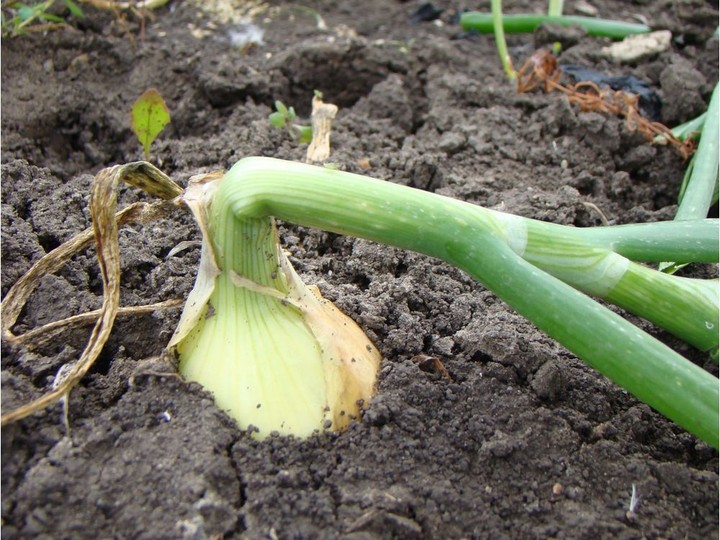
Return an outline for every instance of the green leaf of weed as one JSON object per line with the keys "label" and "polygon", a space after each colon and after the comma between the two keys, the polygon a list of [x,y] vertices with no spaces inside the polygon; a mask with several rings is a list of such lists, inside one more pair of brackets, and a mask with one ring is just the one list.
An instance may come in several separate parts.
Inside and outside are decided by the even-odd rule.
{"label": "green leaf of weed", "polygon": [[149,152],[151,144],[170,121],[170,115],[166,104],[159,92],[154,88],[150,88],[143,93],[133,105],[131,115],[131,126],[138,140],[143,147],[146,161],[149,157]]}
{"label": "green leaf of weed", "polygon": [[282,113],[278,111],[279,112],[274,112],[269,115],[268,119],[272,126],[279,128],[283,128],[286,124],[286,117]]}
{"label": "green leaf of weed", "polygon": [[312,140],[313,132],[311,126],[299,126],[295,125],[298,135],[298,143],[310,143]]}
{"label": "green leaf of weed", "polygon": [[31,6],[22,5],[18,10],[18,17],[22,20],[20,21],[25,21],[35,16],[35,11]]}
{"label": "green leaf of weed", "polygon": [[60,24],[64,22],[64,19],[61,17],[53,14],[47,13],[39,13],[38,16],[39,19],[50,22]]}
{"label": "green leaf of weed", "polygon": [[279,113],[285,117],[289,116],[288,115],[288,110],[284,104],[279,100],[275,100],[275,107],[278,113]]}
{"label": "green leaf of weed", "polygon": [[83,10],[72,0],[63,0],[66,6],[70,12],[72,16],[78,19],[84,19],[85,17]]}

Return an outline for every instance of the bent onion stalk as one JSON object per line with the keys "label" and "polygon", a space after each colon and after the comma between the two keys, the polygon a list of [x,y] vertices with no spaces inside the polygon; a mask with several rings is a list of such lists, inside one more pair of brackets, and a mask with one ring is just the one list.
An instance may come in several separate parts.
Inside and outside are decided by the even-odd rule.
{"label": "bent onion stalk", "polygon": [[[333,333],[349,324],[347,320],[322,334],[313,324],[302,298],[328,306],[302,286],[278,246],[271,218],[359,237],[434,256],[467,272],[541,329],[632,394],[710,444],[718,447],[718,379],[589,297],[593,295],[615,303],[663,327],[704,351],[718,350],[718,309],[717,280],[700,280],[664,275],[632,261],[716,262],[718,258],[718,220],[681,221],[584,229],[550,224],[498,212],[426,192],[341,171],[258,156],[239,161],[212,190],[209,214],[201,215],[205,239],[201,271],[171,346],[179,352],[182,373],[210,388],[221,407],[232,410],[266,434],[268,430],[305,435],[323,426],[343,427],[343,418],[356,413],[349,401],[370,396],[378,356],[362,359],[361,367],[350,375],[327,366],[354,366],[360,358],[332,353],[301,368],[294,363],[303,347],[326,353]],[[300,390],[288,401],[277,383],[289,373],[310,379],[308,390]],[[260,351],[256,366],[229,369],[234,359]],[[329,391],[331,379],[342,380],[348,390]],[[286,413],[256,412],[278,406],[285,400]],[[291,330],[273,331],[273,325],[290,321]],[[254,330],[236,330],[254,319],[260,326]],[[238,347],[238,353],[217,353],[230,343]],[[293,360],[270,364],[285,352]],[[266,391],[281,395],[271,399]]]}

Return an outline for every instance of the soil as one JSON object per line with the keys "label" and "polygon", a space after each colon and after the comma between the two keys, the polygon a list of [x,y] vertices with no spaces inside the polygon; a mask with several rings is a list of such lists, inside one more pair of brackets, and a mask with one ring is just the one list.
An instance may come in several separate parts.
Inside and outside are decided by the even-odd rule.
{"label": "soil", "polygon": [[[175,376],[154,376],[152,370],[178,319],[179,309],[119,320],[102,356],[69,399],[69,434],[65,430],[59,405],[2,429],[2,533],[4,538],[353,538],[710,538],[718,536],[718,453],[632,397],[544,335],[469,277],[437,260],[364,241],[282,223],[281,236],[299,272],[362,326],[384,354],[377,393],[360,420],[343,433],[256,441],[215,406],[208,392]],[[518,94],[501,72],[492,37],[462,34],[455,17],[462,9],[488,9],[485,2],[436,0],[441,16],[431,23],[411,20],[419,4],[392,0],[242,2],[174,0],[145,19],[84,7],[87,17],[66,30],[2,40],[2,295],[42,255],[89,225],[88,190],[93,175],[106,166],[143,158],[127,117],[133,101],[147,88],[156,87],[168,102],[173,120],[152,148],[152,160],[182,184],[193,174],[227,168],[243,156],[262,155],[302,161],[305,149],[266,121],[277,98],[307,117],[315,88],[340,109],[333,128],[331,160],[342,168],[537,219],[578,226],[600,225],[599,208],[611,224],[671,219],[685,164],[672,148],[651,145],[626,129],[622,119],[575,109],[560,95]],[[673,31],[671,49],[629,65],[612,64],[598,53],[607,40],[572,31],[509,36],[510,50],[518,65],[539,47],[561,38],[566,47],[559,60],[615,75],[633,75],[648,82],[660,99],[659,120],[672,125],[701,113],[718,78],[717,2],[590,0],[600,16],[631,21],[644,16],[652,26]],[[192,248],[166,259],[173,246],[200,237],[189,214],[181,212],[156,223],[122,229],[123,306],[185,297],[193,284],[200,249]],[[44,393],[61,366],[75,359],[88,339],[88,327],[71,329],[44,349],[31,351],[2,345],[2,407],[5,412]],[[14,332],[100,307],[101,284],[93,249],[76,256],[32,295]],[[703,356],[642,321],[636,323],[704,366]],[[505,2],[508,13],[537,10],[537,2]],[[122,188],[122,204],[146,198],[131,188]],[[243,46],[241,36],[260,29],[263,37]],[[439,359],[450,377],[436,370],[427,355]],[[640,504],[627,514],[634,487]],[[570,2],[565,11],[574,13],[587,2]],[[717,273],[705,266],[688,272]]]}

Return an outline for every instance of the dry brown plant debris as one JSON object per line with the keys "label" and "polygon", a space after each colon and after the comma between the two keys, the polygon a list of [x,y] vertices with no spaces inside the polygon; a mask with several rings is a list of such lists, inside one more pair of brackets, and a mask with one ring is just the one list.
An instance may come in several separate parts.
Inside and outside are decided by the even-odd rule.
{"label": "dry brown plant debris", "polygon": [[519,92],[524,93],[540,88],[547,92],[555,90],[565,94],[570,102],[578,105],[582,111],[602,112],[625,118],[627,130],[640,132],[650,142],[662,141],[673,146],[686,161],[695,151],[695,143],[692,139],[680,140],[674,136],[669,128],[658,122],[654,122],[642,116],[639,110],[639,96],[621,90],[617,91],[601,88],[595,83],[586,81],[571,85],[566,85],[560,82],[561,71],[558,66],[557,58],[548,50],[541,49],[535,52],[522,66],[517,72],[517,88]]}

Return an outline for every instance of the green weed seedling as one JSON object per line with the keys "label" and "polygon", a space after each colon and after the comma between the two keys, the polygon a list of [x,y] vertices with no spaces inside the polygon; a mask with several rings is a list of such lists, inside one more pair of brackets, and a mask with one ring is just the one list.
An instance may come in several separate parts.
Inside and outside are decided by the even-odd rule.
{"label": "green weed seedling", "polygon": [[[33,31],[43,31],[55,26],[67,24],[63,17],[50,12],[52,7],[56,4],[56,0],[45,0],[47,1],[28,4],[21,2],[11,2],[5,6],[11,15],[8,19],[4,10],[2,14],[2,36],[18,36]],[[62,0],[62,4],[66,7],[72,17],[82,20],[85,16],[81,8],[72,0]]]}
{"label": "green weed seedling", "polygon": [[275,100],[275,107],[276,111],[269,115],[268,119],[272,126],[279,129],[286,129],[290,135],[292,139],[300,143],[309,143],[312,139],[312,127],[295,123],[297,115],[293,106],[287,107],[281,100]]}
{"label": "green weed seedling", "polygon": [[143,147],[145,160],[149,160],[150,147],[154,141],[170,121],[170,116],[168,108],[163,98],[155,88],[150,88],[143,93],[136,101],[133,105],[131,113],[131,126],[138,140]]}

